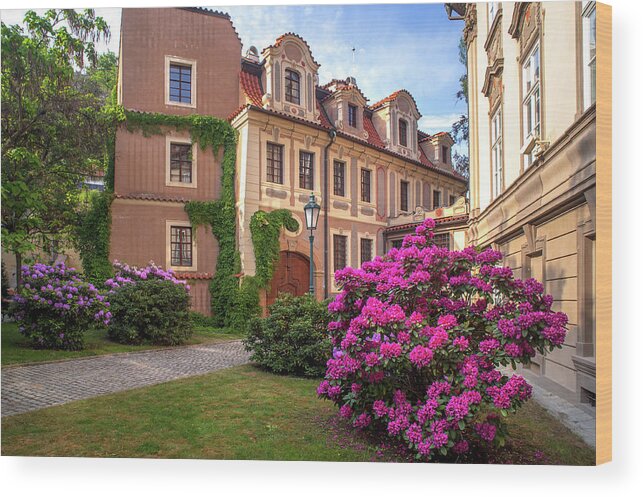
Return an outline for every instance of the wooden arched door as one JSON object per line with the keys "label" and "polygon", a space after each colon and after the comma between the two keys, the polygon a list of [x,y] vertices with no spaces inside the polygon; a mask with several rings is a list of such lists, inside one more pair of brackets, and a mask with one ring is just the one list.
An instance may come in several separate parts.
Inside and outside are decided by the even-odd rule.
{"label": "wooden arched door", "polygon": [[266,305],[271,305],[276,299],[279,293],[289,293],[296,296],[301,296],[309,291],[310,278],[309,274],[310,268],[308,258],[298,253],[289,251],[281,251],[278,265],[276,265],[269,291],[267,293]]}

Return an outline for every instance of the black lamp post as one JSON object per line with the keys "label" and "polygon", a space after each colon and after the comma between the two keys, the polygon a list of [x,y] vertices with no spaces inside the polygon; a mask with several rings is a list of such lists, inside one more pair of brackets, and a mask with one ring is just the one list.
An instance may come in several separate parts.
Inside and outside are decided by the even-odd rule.
{"label": "black lamp post", "polygon": [[310,233],[309,239],[310,241],[310,260],[309,264],[310,270],[310,280],[309,293],[314,296],[315,293],[314,286],[313,257],[313,249],[314,235],[313,233],[317,226],[320,210],[320,206],[316,203],[314,194],[312,192],[308,202],[304,207],[306,226]]}

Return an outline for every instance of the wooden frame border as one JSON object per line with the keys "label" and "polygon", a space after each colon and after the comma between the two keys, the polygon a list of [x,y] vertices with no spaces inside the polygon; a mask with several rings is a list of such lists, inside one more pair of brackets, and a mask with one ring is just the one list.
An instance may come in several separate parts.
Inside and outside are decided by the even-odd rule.
{"label": "wooden frame border", "polygon": [[596,217],[596,390],[596,465],[612,460],[612,195],[612,50],[612,6],[597,2],[597,30],[596,133],[596,186],[597,190]]}

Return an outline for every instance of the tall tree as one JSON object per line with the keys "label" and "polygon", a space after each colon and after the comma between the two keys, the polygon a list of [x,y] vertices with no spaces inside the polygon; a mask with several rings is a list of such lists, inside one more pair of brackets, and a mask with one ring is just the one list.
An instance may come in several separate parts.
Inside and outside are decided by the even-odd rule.
{"label": "tall tree", "polygon": [[[467,63],[467,48],[463,36],[459,44],[459,60],[465,67],[465,73],[459,79],[460,89],[456,94],[456,102],[464,100],[468,107],[468,86]],[[466,143],[468,147],[469,137],[469,122],[468,115],[462,114],[452,127],[452,133],[454,140],[458,143]],[[454,167],[456,171],[465,177],[469,179],[469,159],[468,155],[460,154],[456,152],[454,155]]]}
{"label": "tall tree", "polygon": [[94,68],[99,60],[95,47],[96,42],[109,39],[110,31],[105,21],[90,9],[80,12],[69,10],[48,10],[42,17],[29,10],[25,16],[24,26],[2,24],[2,122],[2,238],[3,250],[15,253],[19,286],[22,255],[35,250],[51,251],[68,233],[75,217],[74,212],[79,192],[78,186],[86,175],[103,164],[105,131],[111,126],[111,117],[103,111],[104,96],[90,88],[78,74],[88,67]]}

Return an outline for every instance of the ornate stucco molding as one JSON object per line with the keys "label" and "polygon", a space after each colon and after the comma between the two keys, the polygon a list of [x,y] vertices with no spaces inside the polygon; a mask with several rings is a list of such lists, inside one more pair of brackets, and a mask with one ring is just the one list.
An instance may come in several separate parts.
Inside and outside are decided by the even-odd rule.
{"label": "ornate stucco molding", "polygon": [[463,31],[463,37],[467,46],[471,45],[470,44],[477,35],[477,9],[476,4],[467,4],[467,6],[464,18],[465,24]]}

